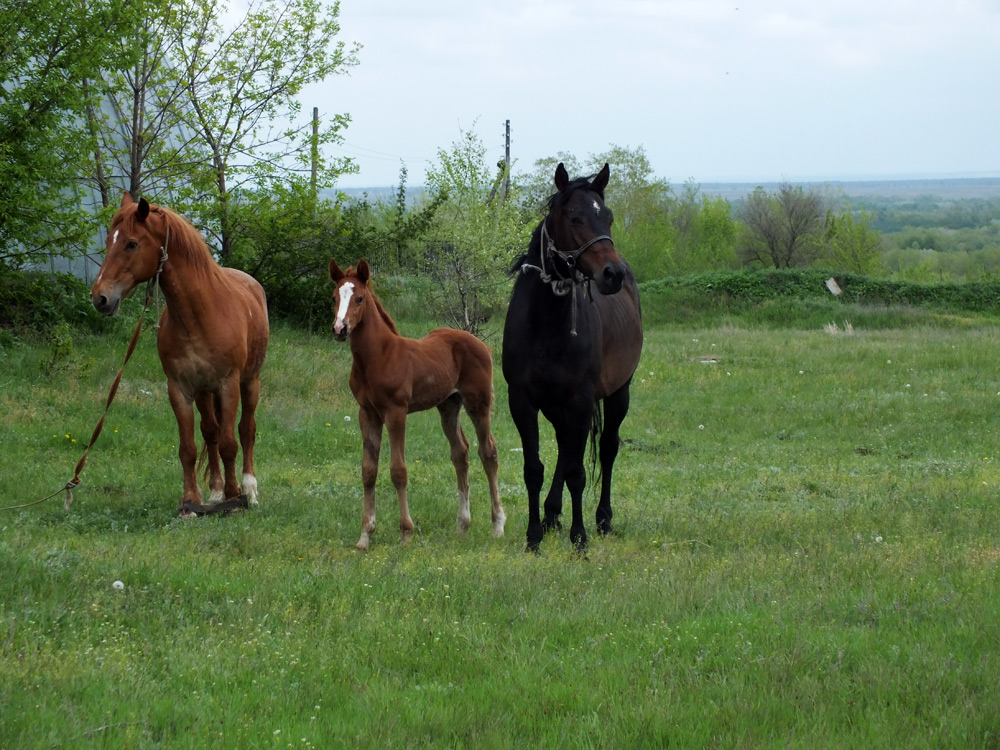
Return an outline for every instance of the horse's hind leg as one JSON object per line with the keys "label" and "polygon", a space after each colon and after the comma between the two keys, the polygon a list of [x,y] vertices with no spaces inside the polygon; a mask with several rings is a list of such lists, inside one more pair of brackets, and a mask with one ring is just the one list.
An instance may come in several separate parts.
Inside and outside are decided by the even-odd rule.
{"label": "horse's hind leg", "polygon": [[243,469],[241,485],[242,492],[246,497],[249,505],[258,506],[258,486],[255,474],[253,458],[256,433],[255,411],[258,403],[260,386],[258,377],[254,377],[248,382],[241,384],[241,416],[238,428],[243,458]]}
{"label": "horse's hind leg", "polygon": [[551,486],[544,502],[544,517],[542,521],[543,532],[547,533],[552,530],[561,530],[561,523],[559,519],[562,511],[564,480],[564,475],[561,461],[557,459]]}
{"label": "horse's hind leg", "polygon": [[471,522],[468,475],[469,459],[469,445],[460,425],[461,397],[456,393],[438,405],[443,430],[449,442],[451,451],[451,460],[455,469],[457,481],[458,508],[457,515],[457,532],[463,535],[467,532]]}
{"label": "horse's hind leg", "polygon": [[476,429],[478,446],[478,454],[488,481],[491,504],[491,518],[494,537],[503,537],[506,516],[499,497],[498,476],[499,463],[497,446],[490,429],[490,402],[480,403],[467,402],[466,409]]}
{"label": "horse's hind leg", "polygon": [[201,416],[200,429],[204,442],[204,449],[208,462],[209,492],[209,503],[215,503],[224,500],[224,482],[220,467],[220,459],[218,438],[219,430],[219,416],[217,410],[217,401],[215,396],[208,392],[201,392],[196,397],[195,402]]}
{"label": "horse's hind leg", "polygon": [[604,534],[611,532],[611,522],[613,514],[611,504],[611,490],[613,466],[619,451],[620,441],[619,429],[628,411],[630,402],[629,383],[624,386],[604,400],[604,423],[599,445],[599,458],[601,465],[601,494],[596,513],[597,532]]}
{"label": "horse's hind leg", "polygon": [[215,395],[216,403],[216,412],[218,416],[218,452],[222,462],[224,482],[223,493],[223,499],[230,499],[238,497],[240,493],[240,488],[236,478],[236,458],[238,451],[238,443],[235,435],[236,429],[236,416],[239,406],[239,386],[236,376],[222,383]]}
{"label": "horse's hind leg", "polygon": [[407,412],[405,407],[397,407],[387,414],[385,421],[390,443],[391,456],[390,461],[390,476],[397,493],[400,513],[400,522],[401,540],[404,544],[412,539],[414,529],[414,525],[408,509],[407,488],[408,473],[405,462],[405,433]]}

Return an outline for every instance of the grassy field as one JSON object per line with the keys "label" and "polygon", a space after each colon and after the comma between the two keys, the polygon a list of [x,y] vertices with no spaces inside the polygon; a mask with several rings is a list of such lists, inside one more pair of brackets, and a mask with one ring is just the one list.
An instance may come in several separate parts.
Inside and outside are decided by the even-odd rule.
{"label": "grassy field", "polygon": [[[384,466],[379,485],[379,527],[369,554],[354,551],[361,521],[360,438],[348,384],[349,350],[326,337],[276,329],[265,370],[257,453],[262,507],[233,517],[181,521],[174,516],[181,489],[175,430],[151,334],[141,342],[68,513],[58,497],[32,509],[0,513],[0,746],[141,748],[402,747],[1000,747],[1000,477],[997,446],[1000,369],[997,321],[952,319],[944,326],[905,314],[899,327],[832,329],[740,325],[664,325],[649,328],[616,473],[615,535],[596,537],[591,495],[585,505],[592,542],[586,559],[575,555],[566,535],[547,537],[538,556],[524,554],[526,519],[519,448],[498,368],[495,432],[501,451],[501,494],[509,518],[504,539],[491,538],[485,481],[478,463],[471,468],[473,525],[467,538],[455,536],[455,480],[435,412],[409,420],[410,506],[419,531],[411,545],[399,545],[394,494]],[[96,420],[127,342],[122,335],[0,350],[0,506],[29,501],[56,490],[68,479]],[[552,431],[546,431],[546,466],[554,465]]]}

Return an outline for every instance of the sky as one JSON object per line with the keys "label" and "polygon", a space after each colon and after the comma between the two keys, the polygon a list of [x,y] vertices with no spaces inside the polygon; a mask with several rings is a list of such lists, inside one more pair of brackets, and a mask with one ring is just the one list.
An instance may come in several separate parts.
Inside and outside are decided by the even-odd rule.
{"label": "sky", "polygon": [[615,146],[644,150],[655,175],[673,183],[812,181],[1000,176],[1000,1],[984,0],[432,0],[340,0],[340,41],[361,43],[358,66],[307,88],[302,100],[305,112],[318,105],[321,115],[350,114],[351,122],[334,154],[353,157],[361,172],[340,178],[339,187],[384,187],[398,184],[400,165],[406,163],[409,187],[424,184],[425,170],[468,131],[475,132],[487,150],[488,164],[503,157],[505,120],[510,120],[514,173],[530,173],[536,160],[569,152],[582,162]]}

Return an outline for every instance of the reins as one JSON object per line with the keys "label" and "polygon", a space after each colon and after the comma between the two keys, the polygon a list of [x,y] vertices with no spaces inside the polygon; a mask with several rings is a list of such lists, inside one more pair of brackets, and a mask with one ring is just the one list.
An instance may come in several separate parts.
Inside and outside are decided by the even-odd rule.
{"label": "reins", "polygon": [[47,496],[35,501],[19,505],[0,507],[0,511],[28,508],[42,503],[64,491],[66,495],[64,508],[68,511],[73,499],[72,490],[81,484],[80,476],[92,447],[101,433],[107,413],[116,394],[126,365],[134,352],[141,330],[144,316],[152,296],[154,288],[158,286],[158,282],[168,256],[169,230],[169,225],[166,229],[164,244],[161,248],[161,257],[157,271],[147,284],[145,298],[142,311],[128,347],[123,363],[115,378],[108,395],[104,411],[95,428],[83,454],[76,465],[74,476],[60,489]]}
{"label": "reins", "polygon": [[[598,235],[574,251],[565,252],[558,249],[548,232],[546,224],[547,219],[542,221],[541,230],[540,267],[525,262],[521,267],[522,273],[529,270],[538,271],[541,282],[549,284],[555,296],[565,296],[571,293],[571,336],[577,336],[577,310],[576,299],[577,289],[590,281],[579,271],[576,265],[579,256],[593,245],[602,240],[613,241],[609,235]],[[551,275],[546,267],[546,256],[557,255],[569,266],[571,275],[569,278],[555,278]]]}

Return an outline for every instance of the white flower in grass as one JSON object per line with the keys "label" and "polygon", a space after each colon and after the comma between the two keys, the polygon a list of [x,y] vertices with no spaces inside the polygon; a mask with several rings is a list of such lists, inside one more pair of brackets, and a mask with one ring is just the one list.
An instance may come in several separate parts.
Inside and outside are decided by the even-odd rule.
{"label": "white flower in grass", "polygon": [[124,588],[124,583],[120,580],[116,580],[112,583],[112,587],[116,590],[123,590]]}

